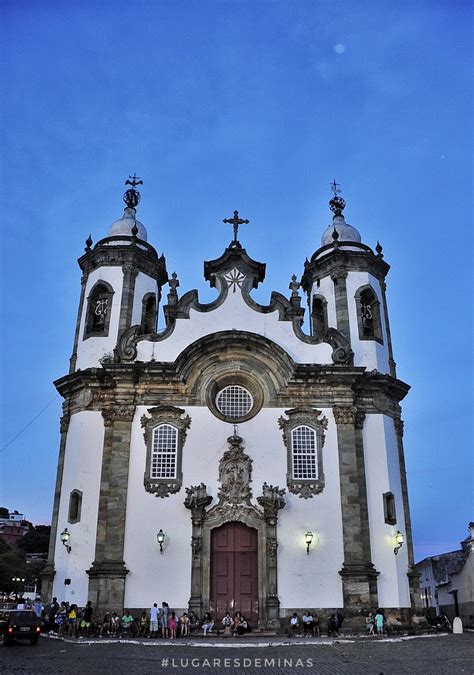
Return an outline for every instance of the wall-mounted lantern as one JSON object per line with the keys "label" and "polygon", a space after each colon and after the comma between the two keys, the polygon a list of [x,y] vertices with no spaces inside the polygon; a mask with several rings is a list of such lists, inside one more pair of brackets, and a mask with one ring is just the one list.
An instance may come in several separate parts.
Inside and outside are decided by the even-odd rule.
{"label": "wall-mounted lantern", "polygon": [[70,539],[71,535],[69,531],[66,528],[61,532],[60,537],[62,543],[65,547],[66,548],[68,555],[71,551],[71,547],[68,543]]}
{"label": "wall-mounted lantern", "polygon": [[305,536],[305,540],[307,549],[307,554],[309,554],[309,550],[314,536],[312,532],[311,531],[307,531]]}
{"label": "wall-mounted lantern", "polygon": [[160,547],[160,552],[162,555],[163,551],[163,544],[165,539],[165,535],[162,529],[160,529],[157,535],[157,540]]}
{"label": "wall-mounted lantern", "polygon": [[396,532],[395,539],[396,545],[394,549],[394,554],[397,555],[399,550],[402,546],[404,542],[404,535],[399,531]]}

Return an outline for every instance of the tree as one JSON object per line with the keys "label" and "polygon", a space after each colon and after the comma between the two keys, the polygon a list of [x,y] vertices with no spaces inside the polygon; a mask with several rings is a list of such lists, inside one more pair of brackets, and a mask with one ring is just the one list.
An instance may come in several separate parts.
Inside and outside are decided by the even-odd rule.
{"label": "tree", "polygon": [[51,527],[44,525],[37,525],[19,540],[17,544],[17,548],[24,553],[40,553],[47,554],[48,551]]}

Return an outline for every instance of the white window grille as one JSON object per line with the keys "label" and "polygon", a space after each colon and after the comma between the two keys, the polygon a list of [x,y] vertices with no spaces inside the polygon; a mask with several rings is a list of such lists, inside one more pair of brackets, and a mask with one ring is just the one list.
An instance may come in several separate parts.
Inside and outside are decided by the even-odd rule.
{"label": "white window grille", "polygon": [[178,438],[178,432],[176,428],[168,424],[163,424],[153,429],[153,438],[151,458],[150,475],[150,479],[172,479],[176,478]]}
{"label": "white window grille", "polygon": [[252,408],[253,404],[253,399],[250,393],[243,387],[236,385],[230,385],[221,390],[217,395],[216,400],[216,406],[221,413],[227,417],[234,418],[241,418],[248,414]]}
{"label": "white window grille", "polygon": [[293,479],[300,480],[313,480],[317,479],[316,432],[311,428],[307,426],[298,426],[291,431],[292,465]]}

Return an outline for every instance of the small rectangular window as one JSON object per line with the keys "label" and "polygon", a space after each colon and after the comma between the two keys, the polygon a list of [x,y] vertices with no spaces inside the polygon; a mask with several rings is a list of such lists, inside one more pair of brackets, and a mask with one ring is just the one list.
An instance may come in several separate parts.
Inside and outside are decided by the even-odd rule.
{"label": "small rectangular window", "polygon": [[396,517],[395,498],[392,492],[383,493],[384,513],[385,523],[391,525],[395,525],[397,521]]}
{"label": "small rectangular window", "polygon": [[79,522],[81,517],[82,497],[82,492],[78,490],[73,490],[70,494],[69,506],[68,515],[68,523],[75,523]]}

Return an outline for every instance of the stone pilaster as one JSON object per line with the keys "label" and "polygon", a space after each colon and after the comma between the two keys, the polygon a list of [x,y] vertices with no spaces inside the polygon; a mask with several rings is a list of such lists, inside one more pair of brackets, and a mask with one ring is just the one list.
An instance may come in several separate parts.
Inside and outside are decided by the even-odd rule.
{"label": "stone pilaster", "polygon": [[263,511],[266,528],[266,576],[267,576],[265,605],[266,605],[266,627],[275,629],[280,627],[281,623],[280,616],[280,603],[278,595],[278,561],[277,557],[278,547],[277,529],[278,515],[278,511],[286,506],[283,496],[284,491],[264,483],[262,496],[257,498],[258,503],[263,507]]}
{"label": "stone pilaster", "polygon": [[415,612],[421,612],[421,601],[419,583],[419,579],[420,575],[414,566],[414,561],[413,542],[409,504],[407,483],[403,444],[404,422],[398,417],[393,419],[396,434],[399,462],[402,497],[405,526],[405,543],[407,547],[408,563],[409,566],[407,574],[409,581],[411,608]]}
{"label": "stone pilaster", "polygon": [[66,414],[60,418],[60,442],[57,473],[55,488],[53,507],[52,521],[49,544],[48,559],[46,564],[41,573],[42,581],[42,600],[45,604],[51,601],[54,577],[55,576],[54,557],[57,540],[59,512],[63,474],[67,433],[69,426],[70,416]]}
{"label": "stone pilaster", "polygon": [[69,374],[75,372],[76,365],[77,359],[77,350],[79,341],[80,327],[84,304],[86,284],[88,276],[84,274],[81,278],[81,291],[77,317],[76,322],[76,327],[74,341],[73,350],[72,354],[70,358],[70,367]]}
{"label": "stone pilaster", "polygon": [[371,562],[370,553],[370,542],[368,538],[368,522],[365,474],[361,467],[363,460],[363,451],[361,434],[363,419],[355,406],[341,406],[333,408],[337,429],[343,532],[344,562],[340,573],[343,583],[344,610],[348,618],[360,617],[360,611],[377,604],[376,581],[378,573]]}
{"label": "stone pilaster", "polygon": [[135,281],[138,274],[138,270],[132,263],[128,263],[122,266],[123,274],[123,283],[122,292],[120,313],[118,335],[119,336],[131,326],[135,288]]}
{"label": "stone pilaster", "polygon": [[95,559],[87,573],[89,577],[89,597],[99,617],[107,611],[122,612],[124,604],[125,578],[128,573],[123,558],[128,479],[131,429],[135,406],[117,405],[102,411],[105,427],[98,515]]}
{"label": "stone pilaster", "polygon": [[195,488],[193,487],[186,489],[188,495],[183,505],[191,511],[192,527],[192,536],[191,540],[192,554],[191,581],[191,595],[189,601],[189,611],[194,611],[197,616],[201,617],[208,608],[204,608],[202,601],[203,577],[203,562],[202,558],[203,544],[203,526],[206,515],[206,508],[212,501],[212,497],[207,494],[206,486],[202,485]]}
{"label": "stone pilaster", "polygon": [[334,286],[335,299],[336,317],[337,328],[347,339],[350,343],[351,338],[350,331],[349,315],[346,284],[347,272],[346,268],[337,268],[331,272],[331,276]]}

